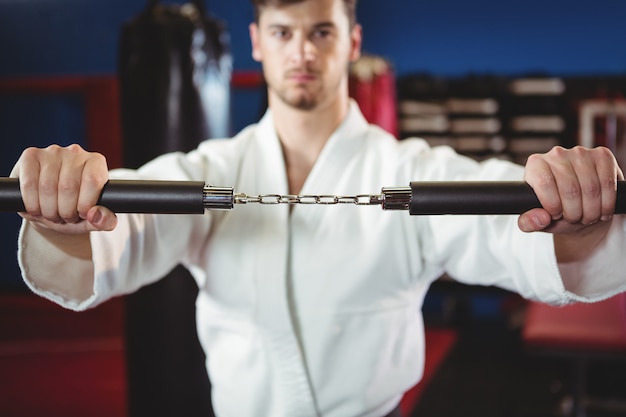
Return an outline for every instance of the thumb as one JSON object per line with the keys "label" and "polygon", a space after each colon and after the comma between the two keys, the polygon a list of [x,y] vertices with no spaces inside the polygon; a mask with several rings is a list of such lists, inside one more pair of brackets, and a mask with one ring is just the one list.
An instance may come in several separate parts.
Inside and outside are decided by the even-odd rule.
{"label": "thumb", "polygon": [[111,231],[116,227],[117,223],[117,217],[115,213],[105,207],[101,206],[93,206],[87,213],[86,219],[90,226],[89,229],[92,231]]}
{"label": "thumb", "polygon": [[551,223],[552,221],[550,214],[544,209],[540,208],[535,208],[537,209],[532,209],[522,214],[518,219],[518,226],[522,231],[527,232],[533,232],[545,230]]}

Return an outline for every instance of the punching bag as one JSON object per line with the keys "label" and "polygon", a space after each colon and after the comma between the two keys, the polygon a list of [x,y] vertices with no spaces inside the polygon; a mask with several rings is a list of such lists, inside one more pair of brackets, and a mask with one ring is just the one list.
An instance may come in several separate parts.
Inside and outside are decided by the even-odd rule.
{"label": "punching bag", "polygon": [[391,64],[382,57],[365,54],[351,66],[349,76],[349,94],[358,104],[366,120],[370,123],[377,125],[390,133],[394,136],[398,137],[395,75]]}
{"label": "punching bag", "polygon": [[[123,25],[120,38],[118,64],[122,118],[124,167],[135,168],[166,152],[192,150],[204,139],[229,136],[230,119],[230,81],[232,69],[228,35],[224,24],[207,15],[203,1],[197,0],[192,3],[166,5],[152,0],[139,15]],[[184,267],[178,266],[156,283],[143,288],[125,298],[125,329],[129,417],[156,416],[213,416],[210,395],[210,382],[206,372],[205,357],[197,337],[195,313],[195,302],[198,292],[196,283]]]}
{"label": "punching bag", "polygon": [[227,31],[221,22],[206,15],[203,0],[181,5],[167,5],[151,0],[143,12],[123,26],[120,41],[118,66],[122,110],[124,166],[135,168],[165,152],[193,150],[202,140],[214,137],[225,137],[229,136],[230,81],[232,70],[232,62]]}

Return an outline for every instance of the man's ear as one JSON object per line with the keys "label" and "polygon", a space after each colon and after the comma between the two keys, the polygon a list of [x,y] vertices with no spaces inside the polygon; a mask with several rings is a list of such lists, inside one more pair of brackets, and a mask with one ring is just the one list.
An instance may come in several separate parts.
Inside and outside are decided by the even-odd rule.
{"label": "man's ear", "polygon": [[253,59],[257,62],[262,62],[262,56],[261,51],[259,45],[259,29],[257,23],[251,23],[249,26],[249,32],[251,41],[252,51],[251,55]]}
{"label": "man's ear", "polygon": [[361,55],[362,39],[362,28],[360,24],[355,24],[351,31],[351,45],[350,58],[350,62],[354,62],[358,60]]}

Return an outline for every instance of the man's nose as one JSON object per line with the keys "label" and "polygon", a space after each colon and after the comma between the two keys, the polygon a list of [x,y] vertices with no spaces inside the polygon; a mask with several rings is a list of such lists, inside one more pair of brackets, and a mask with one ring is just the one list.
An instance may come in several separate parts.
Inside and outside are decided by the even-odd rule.
{"label": "man's nose", "polygon": [[295,36],[293,40],[292,49],[290,55],[292,62],[299,64],[314,61],[316,54],[316,49],[314,44],[311,40],[304,36]]}

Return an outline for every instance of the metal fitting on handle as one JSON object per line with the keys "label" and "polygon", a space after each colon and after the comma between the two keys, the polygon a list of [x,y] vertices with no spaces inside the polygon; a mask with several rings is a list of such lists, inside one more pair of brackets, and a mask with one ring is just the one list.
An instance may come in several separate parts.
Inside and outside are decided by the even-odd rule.
{"label": "metal fitting on handle", "polygon": [[412,195],[412,191],[410,187],[386,187],[382,189],[382,210],[409,210]]}
{"label": "metal fitting on handle", "polygon": [[231,187],[223,187],[205,186],[203,190],[203,196],[202,198],[204,209],[233,209],[234,205],[234,189]]}

